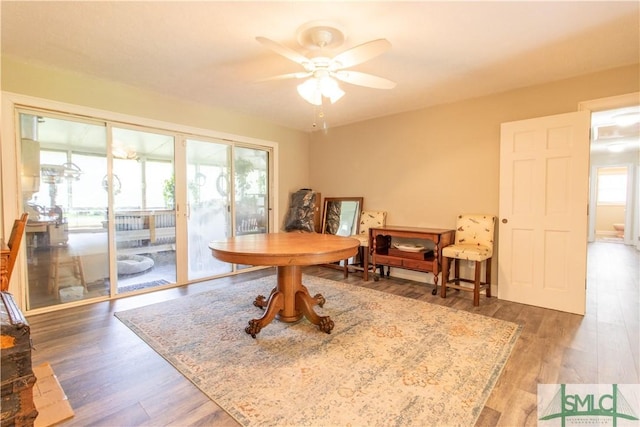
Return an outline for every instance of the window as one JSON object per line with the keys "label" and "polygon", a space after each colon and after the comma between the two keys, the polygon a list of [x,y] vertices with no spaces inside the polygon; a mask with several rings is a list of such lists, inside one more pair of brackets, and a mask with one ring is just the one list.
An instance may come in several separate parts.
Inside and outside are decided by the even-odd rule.
{"label": "window", "polygon": [[627,185],[627,169],[622,167],[612,167],[610,168],[599,168],[598,173],[597,198],[597,203],[600,205],[626,205]]}

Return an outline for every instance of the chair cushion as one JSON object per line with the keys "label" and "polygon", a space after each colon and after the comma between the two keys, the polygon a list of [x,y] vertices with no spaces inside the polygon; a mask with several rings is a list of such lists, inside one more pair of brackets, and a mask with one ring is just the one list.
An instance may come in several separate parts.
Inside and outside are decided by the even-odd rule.
{"label": "chair cushion", "polygon": [[359,240],[360,244],[360,246],[367,247],[368,245],[368,234],[366,235],[361,234],[357,235],[353,235],[349,237]]}
{"label": "chair cushion", "polygon": [[450,245],[442,249],[442,254],[444,257],[474,261],[483,261],[492,257],[492,247],[474,244],[469,245],[467,244],[456,244]]}
{"label": "chair cushion", "polygon": [[360,218],[359,230],[359,234],[349,236],[360,241],[360,247],[368,247],[369,243],[368,241],[369,237],[369,228],[373,227],[377,227],[384,226],[386,222],[386,211],[362,211]]}
{"label": "chair cushion", "polygon": [[377,227],[384,226],[386,222],[386,211],[362,211],[360,219],[359,234],[364,235],[368,237],[368,232],[371,227]]}
{"label": "chair cushion", "polygon": [[495,216],[483,214],[466,214],[458,216],[456,227],[455,244],[488,246],[493,247]]}

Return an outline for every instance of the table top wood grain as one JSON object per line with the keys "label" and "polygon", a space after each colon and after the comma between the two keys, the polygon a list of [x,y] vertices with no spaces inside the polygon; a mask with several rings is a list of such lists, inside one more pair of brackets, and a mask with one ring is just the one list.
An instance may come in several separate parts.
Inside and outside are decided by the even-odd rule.
{"label": "table top wood grain", "polygon": [[348,258],[356,254],[360,242],[352,238],[327,234],[291,232],[285,233],[256,234],[232,237],[224,240],[210,242],[209,246],[213,256],[223,261],[241,264],[270,266],[303,265],[312,265],[328,263]]}

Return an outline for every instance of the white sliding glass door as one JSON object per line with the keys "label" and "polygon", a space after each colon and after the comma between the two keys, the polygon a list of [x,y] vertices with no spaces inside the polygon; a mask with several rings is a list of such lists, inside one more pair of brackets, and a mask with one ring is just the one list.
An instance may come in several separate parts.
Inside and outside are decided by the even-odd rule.
{"label": "white sliding glass door", "polygon": [[[233,265],[216,260],[207,246],[210,241],[236,235],[268,233],[269,229],[268,191],[269,187],[269,160],[270,150],[262,148],[237,146],[227,141],[213,142],[188,139],[186,143],[187,171],[188,273],[188,277],[190,281],[222,274],[232,271]],[[245,268],[250,266],[235,266],[239,268]]]}
{"label": "white sliding glass door", "polygon": [[231,271],[231,265],[213,258],[207,244],[213,240],[222,239],[230,235],[231,229],[229,182],[230,159],[232,146],[227,143],[220,143],[187,139],[186,144],[187,172],[187,201],[188,205],[187,216],[188,242],[188,280],[194,280],[226,273]]}
{"label": "white sliding glass door", "polygon": [[29,214],[25,236],[27,251],[27,306],[29,310],[109,295],[109,263],[108,234],[105,221],[108,203],[107,192],[103,190],[102,182],[107,173],[107,133],[104,123],[73,120],[27,111],[19,112],[21,151],[21,190],[23,210]]}
{"label": "white sliding glass door", "polygon": [[116,293],[124,293],[154,287],[176,283],[176,214],[174,206],[174,136],[170,135],[139,130],[112,127],[112,155],[113,159],[112,174],[107,177],[107,187],[111,189],[112,204],[113,208],[108,220],[113,222],[113,231],[115,235],[117,283]]}
{"label": "white sliding glass door", "polygon": [[235,225],[236,235],[253,234],[267,233],[268,223],[268,187],[269,177],[268,172],[269,152],[263,149],[242,147],[237,147],[234,151],[234,162],[235,190],[234,194],[235,210]]}
{"label": "white sliding glass door", "polygon": [[[235,188],[234,193],[235,235],[259,234],[268,233],[268,187],[269,177],[268,173],[269,157],[269,152],[263,149],[244,147],[236,147],[234,151],[234,178]],[[237,265],[240,270],[251,266]]]}
{"label": "white sliding glass door", "polygon": [[[16,145],[20,162],[14,166],[20,178],[17,190],[21,210],[29,213],[25,239],[27,257],[16,267],[25,269],[23,288],[27,311],[43,311],[62,304],[77,304],[87,300],[107,299],[134,292],[144,292],[222,276],[250,266],[239,266],[219,261],[212,256],[208,246],[210,241],[243,234],[268,233],[273,222],[271,204],[275,144],[232,140],[167,130],[172,126],[152,127],[94,118],[87,114],[74,114],[14,105]],[[3,202],[7,200],[9,192],[3,191]]]}

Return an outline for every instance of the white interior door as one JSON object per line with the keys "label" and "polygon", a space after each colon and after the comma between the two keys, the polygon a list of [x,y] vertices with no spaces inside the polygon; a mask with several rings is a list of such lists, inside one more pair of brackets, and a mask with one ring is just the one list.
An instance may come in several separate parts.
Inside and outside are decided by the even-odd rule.
{"label": "white interior door", "polygon": [[500,189],[499,226],[499,278],[498,295],[501,299],[584,315],[586,296],[586,280],[589,137],[590,115],[588,111],[578,112],[506,123],[501,126]]}

